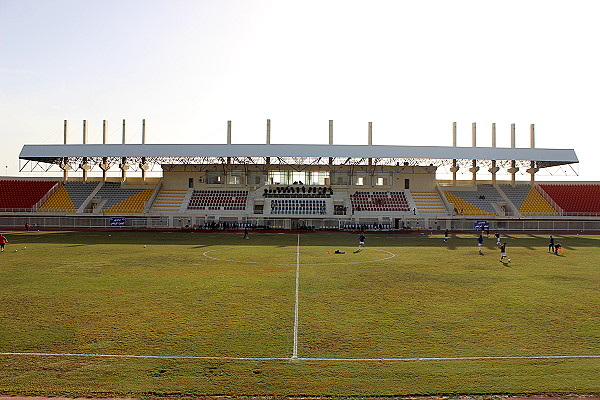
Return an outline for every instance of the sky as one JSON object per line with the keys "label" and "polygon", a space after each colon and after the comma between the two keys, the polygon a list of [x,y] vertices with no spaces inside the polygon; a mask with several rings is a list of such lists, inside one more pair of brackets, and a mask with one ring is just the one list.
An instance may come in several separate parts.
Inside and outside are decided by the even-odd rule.
{"label": "sky", "polygon": [[[232,143],[265,143],[267,119],[271,119],[271,143],[328,143],[328,120],[334,120],[334,144],[367,144],[367,122],[373,122],[373,145],[452,145],[452,122],[458,122],[458,146],[471,146],[471,123],[477,122],[477,146],[491,146],[491,123],[496,122],[499,147],[510,147],[510,123],[516,123],[517,147],[529,147],[529,124],[535,124],[536,147],[574,149],[580,161],[577,166],[541,173],[539,179],[600,181],[595,161],[600,143],[600,129],[597,119],[600,102],[599,1],[478,1],[229,0],[197,1],[169,0],[0,0],[0,175],[30,176],[19,171],[19,154],[24,144],[62,144],[64,119],[69,121],[69,143],[82,143],[82,120],[88,120],[88,143],[102,143],[102,120],[108,120],[110,143],[120,143],[122,119],[127,121],[127,143],[141,143],[141,121],[146,118],[146,143],[226,143],[227,121],[232,120]],[[36,176],[61,175],[58,169],[51,173],[34,172]]]}

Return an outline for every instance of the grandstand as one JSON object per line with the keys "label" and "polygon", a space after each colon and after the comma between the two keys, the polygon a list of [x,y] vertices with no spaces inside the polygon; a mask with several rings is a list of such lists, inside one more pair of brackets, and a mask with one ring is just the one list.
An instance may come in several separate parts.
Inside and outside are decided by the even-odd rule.
{"label": "grandstand", "polygon": [[[79,226],[76,218],[86,218],[88,226],[109,226],[110,216],[126,217],[126,226],[152,228],[200,227],[217,224],[290,228],[301,226],[331,229],[360,226],[394,229],[433,227],[441,229],[471,229],[474,220],[489,219],[491,229],[506,229],[516,226],[526,229],[540,229],[548,226],[548,220],[555,221],[554,227],[600,230],[600,183],[579,185],[567,182],[537,183],[534,175],[541,169],[578,162],[573,150],[559,149],[478,147],[334,145],[330,129],[330,145],[276,145],[271,143],[247,145],[231,144],[230,134],[225,145],[70,144],[58,145],[25,145],[20,156],[24,168],[30,164],[46,164],[63,170],[63,178],[33,179],[0,179],[2,210],[0,221],[1,226],[19,225],[25,218],[30,222],[37,215],[39,223],[48,226]],[[491,180],[477,180],[478,165],[490,165]],[[161,166],[163,176],[150,178],[144,174],[152,164]],[[453,180],[438,180],[437,175],[439,168],[451,168]],[[456,179],[458,170],[473,172],[469,181]],[[108,177],[106,171],[117,164],[122,177]],[[516,181],[517,171],[529,173],[529,182]],[[126,176],[132,166],[141,172],[141,177]],[[102,171],[102,177],[89,177],[94,169]],[[504,170],[509,179],[500,180],[497,175]],[[71,218],[59,220],[50,218],[62,214]]]}

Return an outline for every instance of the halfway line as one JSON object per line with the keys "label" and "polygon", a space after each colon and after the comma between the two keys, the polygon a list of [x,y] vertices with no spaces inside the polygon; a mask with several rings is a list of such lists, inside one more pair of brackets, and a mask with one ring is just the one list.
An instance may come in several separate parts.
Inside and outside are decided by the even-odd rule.
{"label": "halfway line", "polygon": [[298,232],[296,256],[296,271],[295,294],[295,308],[294,327],[293,350],[292,358],[297,358],[298,354],[298,331],[299,309],[299,283],[300,261],[300,236]]}

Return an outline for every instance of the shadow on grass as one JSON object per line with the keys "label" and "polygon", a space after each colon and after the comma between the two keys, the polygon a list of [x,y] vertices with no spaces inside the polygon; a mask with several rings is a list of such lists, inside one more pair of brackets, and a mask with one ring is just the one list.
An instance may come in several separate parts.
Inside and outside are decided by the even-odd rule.
{"label": "shadow on grass", "polygon": [[[109,232],[42,231],[40,232],[10,232],[4,233],[8,239],[23,245],[29,242],[37,244],[60,244],[72,247],[96,244],[127,245],[145,245],[190,246],[201,248],[213,246],[276,246],[280,247],[297,246],[297,234],[293,232],[274,235],[274,232],[262,232],[252,231],[250,240],[242,240],[243,232],[220,232],[216,233],[211,231],[180,232]],[[454,234],[447,242],[443,243],[443,237],[402,234],[376,237],[376,233],[372,235],[367,233],[366,238],[368,247],[418,247],[427,248],[444,247],[450,251],[472,247],[476,236],[472,234]],[[320,233],[302,232],[300,236],[300,246],[354,246],[357,238],[346,233],[324,235]],[[524,248],[535,251],[547,248],[548,237],[531,234],[522,235],[505,235],[505,239],[510,247]],[[584,248],[596,248],[600,246],[600,236],[560,235],[560,241],[564,249],[575,251]],[[493,252],[497,249],[491,238],[486,248]]]}

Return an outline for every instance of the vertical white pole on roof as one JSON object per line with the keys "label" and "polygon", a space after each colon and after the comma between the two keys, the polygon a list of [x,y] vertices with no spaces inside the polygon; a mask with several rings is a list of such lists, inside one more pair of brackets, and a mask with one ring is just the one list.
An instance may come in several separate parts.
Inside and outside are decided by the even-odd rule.
{"label": "vertical white pole on roof", "polygon": [[[83,157],[81,166],[82,170],[83,182],[87,182],[87,174],[88,170],[87,159],[86,157]],[[87,120],[83,120],[83,145],[87,144],[87,137],[88,139],[87,132]]]}
{"label": "vertical white pole on roof", "polygon": [[[269,145],[271,144],[271,120],[269,119],[267,119],[266,134],[266,144]],[[266,157],[266,164],[269,165],[270,163],[270,157]],[[267,175],[264,179],[268,179],[268,172]]]}
{"label": "vertical white pole on roof", "polygon": [[[232,127],[231,124],[231,120],[227,121],[227,144],[230,145],[231,145],[231,131]],[[231,157],[227,157],[227,164],[229,165],[231,162]]]}
{"label": "vertical white pole on roof", "polygon": [[[452,166],[450,170],[453,174],[452,185],[456,187],[457,179],[457,170],[458,172],[459,168],[457,165],[457,160],[453,158]],[[455,147],[457,146],[457,123],[453,121],[452,128],[452,146]]]}
{"label": "vertical white pole on roof", "polygon": [[107,121],[105,120],[103,120],[103,144],[107,144]]}
{"label": "vertical white pole on roof", "polygon": [[[122,157],[121,163],[120,167],[122,172],[121,181],[125,183],[126,177],[126,171],[128,168],[127,161],[126,157]],[[127,120],[123,119],[122,128],[122,144],[126,144],[126,121]]]}
{"label": "vertical white pole on roof", "polygon": [[[63,162],[61,166],[63,170],[63,179],[66,183],[68,180],[68,157],[63,157]],[[64,119],[64,144],[66,145],[68,142],[68,121]]]}
{"label": "vertical white pole on roof", "polygon": [[[368,122],[368,145],[371,146],[372,146],[372,122]],[[369,158],[368,161],[368,165],[371,166],[372,164],[372,158]]]}
{"label": "vertical white pole on roof", "polygon": [[[146,171],[148,167],[146,164],[146,157],[142,157],[142,158],[140,166],[142,178],[142,181],[145,182],[146,180]],[[143,119],[142,122],[142,144],[145,144],[146,140],[146,128],[145,119]]]}
{"label": "vertical white pole on roof", "polygon": [[[497,173],[499,169],[496,165],[496,160],[491,160],[492,164],[491,169],[490,167],[489,171],[492,175],[492,185],[496,185],[497,181],[496,174]],[[492,148],[496,148],[496,124],[492,122]]]}
{"label": "vertical white pole on roof", "polygon": [[[538,168],[536,168],[534,160],[530,160],[530,167],[528,171],[530,174],[530,184],[532,187],[535,183],[535,173],[537,172]],[[535,148],[535,131],[534,124],[530,124],[530,146],[532,149]]]}
{"label": "vertical white pole on roof", "polygon": [[87,121],[85,120],[83,120],[83,144],[87,144]]}
{"label": "vertical white pole on roof", "polygon": [[[329,145],[333,145],[333,120],[329,120]],[[329,157],[329,165],[332,165],[333,163],[333,157]]]}
{"label": "vertical white pole on roof", "polygon": [[[102,179],[104,183],[107,179],[107,171],[108,167],[107,162],[107,157],[103,157],[103,161],[101,167],[103,174],[103,175]],[[103,119],[103,144],[107,144],[107,121]]]}
{"label": "vertical white pole on roof", "polygon": [[[518,170],[518,168],[516,168],[516,162],[515,160],[511,160],[511,169],[510,167],[509,172],[511,175],[511,184],[513,187],[516,183],[516,173]],[[516,134],[515,123],[511,123],[511,149],[515,149],[516,147]]]}
{"label": "vertical white pole on roof", "polygon": [[[472,172],[472,184],[476,186],[476,174],[479,169],[479,167],[477,167],[477,163],[476,159],[472,159],[472,167],[469,172]],[[476,149],[476,124],[474,121],[472,124],[472,147]]]}

